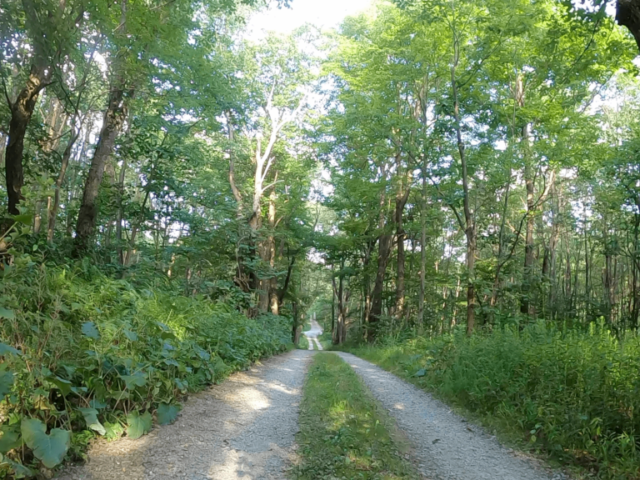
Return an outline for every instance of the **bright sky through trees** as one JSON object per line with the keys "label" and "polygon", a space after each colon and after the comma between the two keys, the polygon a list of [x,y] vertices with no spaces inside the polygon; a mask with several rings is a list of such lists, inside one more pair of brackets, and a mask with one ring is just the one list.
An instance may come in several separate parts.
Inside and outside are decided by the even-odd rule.
{"label": "bright sky through trees", "polygon": [[273,31],[281,33],[289,33],[296,28],[305,24],[310,23],[323,28],[337,27],[346,16],[357,14],[371,6],[371,0],[293,0],[291,8],[275,9],[258,13],[250,20],[248,27],[249,36],[259,36],[261,31]]}

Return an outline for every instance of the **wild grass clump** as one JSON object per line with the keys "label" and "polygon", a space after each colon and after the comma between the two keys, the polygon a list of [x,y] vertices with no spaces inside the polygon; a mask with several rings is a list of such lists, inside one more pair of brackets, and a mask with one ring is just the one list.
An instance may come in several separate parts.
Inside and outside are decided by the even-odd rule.
{"label": "wild grass clump", "polygon": [[151,429],[153,416],[161,424],[172,422],[179,412],[179,401],[189,392],[194,392],[222,379],[232,371],[246,367],[253,361],[289,348],[290,322],[274,315],[251,320],[229,306],[198,297],[188,298],[170,290],[134,289],[128,281],[109,279],[97,270],[45,265],[33,262],[27,255],[14,258],[14,264],[1,272],[0,303],[0,478],[10,474],[28,476],[36,469],[49,469],[62,462],[65,456],[80,458],[89,439],[99,434],[113,439],[127,431],[129,436],[138,437]]}
{"label": "wild grass clump", "polygon": [[633,334],[619,340],[602,326],[592,325],[588,332],[572,330],[563,331],[553,326],[540,323],[521,330],[508,328],[490,333],[479,333],[468,339],[462,332],[433,339],[419,338],[391,346],[357,348],[354,353],[369,359],[425,388],[436,392],[441,398],[478,414],[494,426],[516,430],[532,447],[550,454],[563,462],[577,464],[601,478],[614,479],[640,479],[640,414],[640,339]]}

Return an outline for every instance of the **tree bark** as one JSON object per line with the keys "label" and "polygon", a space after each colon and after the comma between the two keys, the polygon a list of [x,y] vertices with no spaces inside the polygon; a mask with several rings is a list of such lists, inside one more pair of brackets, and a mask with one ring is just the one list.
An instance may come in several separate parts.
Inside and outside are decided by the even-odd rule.
{"label": "tree bark", "polygon": [[125,258],[122,235],[123,230],[124,210],[123,202],[124,192],[124,187],[127,164],[126,158],[125,157],[120,171],[117,189],[118,189],[118,209],[116,223],[116,244],[118,259],[121,266],[125,266]]}
{"label": "tree bark", "polygon": [[401,184],[396,196],[395,215],[397,251],[396,293],[395,304],[395,316],[399,319],[403,317],[405,304],[405,247],[406,233],[403,226],[403,217],[404,209],[410,193],[410,184],[405,186],[403,181]]}
{"label": "tree bark", "polygon": [[335,306],[336,308],[335,302],[336,292],[335,283],[334,270],[334,266],[332,263],[331,267],[332,289],[331,315],[331,325],[332,339],[332,343],[335,344],[335,333],[334,335],[335,329]]}
{"label": "tree bark", "polygon": [[77,258],[87,251],[91,239],[94,233],[98,212],[97,199],[105,169],[105,165],[112,154],[115,146],[115,142],[124,122],[126,108],[125,104],[123,80],[119,78],[118,85],[112,87],[109,97],[108,106],[104,116],[103,124],[85,184],[83,196],[76,227],[76,238],[74,248],[74,254]]}
{"label": "tree bark", "polygon": [[21,190],[24,183],[23,161],[24,145],[24,140],[39,94],[47,85],[47,79],[46,66],[42,63],[32,65],[30,73],[25,85],[14,102],[10,104],[11,117],[9,128],[9,140],[5,152],[5,170],[8,201],[8,214],[17,216],[20,212],[18,206],[23,197]]}
{"label": "tree bark", "polygon": [[[138,218],[131,228],[131,233],[129,241],[129,245],[124,257],[124,266],[128,266],[131,265],[135,248],[137,234],[144,222],[144,214],[146,205],[149,200],[151,192],[150,183],[149,183],[144,187],[145,193]],[[153,180],[155,172],[155,165],[153,165],[148,181],[149,182]],[[181,237],[182,231],[181,229],[179,237]]]}
{"label": "tree bark", "polygon": [[377,270],[376,277],[372,294],[371,308],[369,313],[367,339],[370,343],[376,338],[379,321],[382,314],[383,304],[383,297],[384,283],[388,261],[390,255],[393,242],[393,235],[385,233],[380,236],[379,243]]}
{"label": "tree bark", "polygon": [[287,270],[287,274],[282,288],[278,294],[279,311],[281,309],[289,286],[294,266],[296,258],[294,254],[290,259],[289,265]]}
{"label": "tree bark", "polygon": [[455,209],[454,211],[460,225],[464,230],[467,242],[466,262],[467,272],[467,334],[472,335],[475,325],[475,308],[476,304],[475,293],[475,271],[476,237],[477,234],[474,215],[471,210],[470,203],[470,194],[467,162],[464,142],[462,136],[462,127],[460,115],[460,107],[456,76],[456,71],[459,61],[460,56],[459,47],[459,39],[454,31],[454,57],[451,69],[451,80],[454,108],[455,127],[457,144],[462,170],[464,223]]}
{"label": "tree bark", "polygon": [[80,134],[80,129],[72,126],[72,131],[62,156],[60,172],[56,181],[53,202],[49,209],[48,218],[47,240],[50,244],[53,240],[55,231],[55,227],[57,219],[57,214],[60,203],[60,195],[62,187],[71,156],[73,147]]}
{"label": "tree bark", "polygon": [[422,190],[422,198],[423,202],[422,209],[420,216],[421,224],[421,228],[420,245],[421,249],[420,254],[420,271],[419,275],[420,279],[420,285],[418,303],[418,319],[417,319],[421,332],[424,326],[424,321],[426,281],[426,244],[427,240],[426,229],[426,179],[423,173]]}
{"label": "tree bark", "polygon": [[[525,253],[521,301],[521,313],[525,315],[533,315],[535,314],[531,300],[534,257],[534,241],[533,234],[535,218],[534,180],[532,170],[528,158],[526,158],[524,171],[526,191],[526,200],[527,208],[525,238]],[[523,128],[523,142],[528,142],[528,127]]]}
{"label": "tree bark", "polygon": [[633,35],[640,49],[640,0],[617,0],[616,11],[616,19],[619,24],[628,28],[628,29]]}
{"label": "tree bark", "polygon": [[614,251],[610,243],[609,234],[610,229],[608,219],[608,215],[603,215],[603,237],[605,260],[603,275],[603,282],[605,297],[606,319],[609,324],[613,324],[613,307],[615,303],[613,284],[614,286],[613,257]]}
{"label": "tree bark", "polygon": [[335,329],[332,334],[332,340],[333,344],[340,345],[346,340],[346,321],[348,314],[348,309],[347,305],[349,297],[349,293],[345,292],[344,285],[344,273],[343,273],[345,265],[344,259],[342,259],[341,263],[338,286],[337,287],[335,277],[332,277],[332,283],[334,294],[337,299],[338,317],[335,325]]}
{"label": "tree bark", "polygon": [[267,239],[269,263],[272,277],[269,280],[269,288],[268,292],[269,298],[269,307],[272,314],[279,315],[279,305],[277,289],[277,279],[275,275],[276,245],[275,241],[276,215],[276,196],[275,189],[272,190],[269,196],[269,208],[268,212],[269,230],[269,234]]}
{"label": "tree bark", "polygon": [[[366,337],[369,342],[374,341],[377,334],[378,323],[382,314],[384,282],[385,278],[387,265],[393,242],[393,236],[385,232],[386,224],[386,187],[384,184],[380,195],[379,210],[378,228],[381,232],[378,241],[378,252],[377,271],[373,290],[371,296],[371,306],[367,322],[367,332]],[[382,171],[382,178],[386,181],[386,169],[383,164]]]}
{"label": "tree bark", "polygon": [[363,281],[363,301],[362,324],[363,327],[368,322],[371,308],[371,281],[369,269],[371,258],[376,242],[369,240],[366,243],[366,249],[364,253],[363,264],[363,270],[364,274]]}

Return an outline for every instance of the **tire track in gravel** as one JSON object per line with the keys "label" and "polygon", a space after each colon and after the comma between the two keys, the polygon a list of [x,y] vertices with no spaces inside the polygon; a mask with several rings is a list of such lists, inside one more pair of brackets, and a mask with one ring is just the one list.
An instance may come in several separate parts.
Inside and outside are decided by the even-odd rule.
{"label": "tire track in gravel", "polygon": [[500,445],[495,437],[485,434],[480,427],[470,424],[454,413],[448,407],[425,392],[373,364],[348,353],[336,352],[357,372],[374,396],[390,413],[395,419],[398,426],[407,436],[413,445],[420,472],[430,480],[558,480],[567,478],[561,473],[554,473],[536,461],[516,454]]}
{"label": "tire track in gravel", "polygon": [[285,470],[294,456],[294,444],[303,384],[311,354],[307,351],[295,350],[286,354],[272,358],[246,372],[236,373],[220,385],[194,395],[187,401],[178,420],[172,425],[156,428],[149,434],[137,440],[123,438],[113,442],[99,441],[90,449],[88,462],[83,466],[69,467],[57,477],[61,480],[167,480],[172,479],[205,480],[277,480],[286,479]]}

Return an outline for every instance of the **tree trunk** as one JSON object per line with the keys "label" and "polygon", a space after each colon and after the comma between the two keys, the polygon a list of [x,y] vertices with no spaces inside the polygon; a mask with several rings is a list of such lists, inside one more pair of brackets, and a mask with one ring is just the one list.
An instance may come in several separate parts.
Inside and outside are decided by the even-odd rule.
{"label": "tree trunk", "polygon": [[[525,315],[534,315],[533,305],[531,301],[534,258],[534,243],[533,234],[535,218],[534,184],[533,173],[530,165],[528,159],[525,159],[525,179],[527,202],[526,226],[525,241],[525,254],[522,289],[521,300],[521,313]],[[523,141],[528,143],[528,128],[525,128],[523,134]]]}
{"label": "tree trunk", "polygon": [[[631,259],[632,279],[632,306],[630,318],[630,325],[631,329],[636,330],[638,327],[638,321],[640,314],[640,288],[638,284],[640,251],[640,214],[634,214],[634,248],[633,255]],[[640,209],[640,197],[636,201],[636,206]]]}
{"label": "tree trunk", "polygon": [[555,200],[552,209],[552,229],[548,247],[548,265],[547,270],[543,269],[543,275],[546,281],[549,295],[548,297],[548,301],[552,315],[556,308],[555,302],[557,297],[556,288],[557,283],[556,278],[556,250],[558,247],[558,242],[560,225],[559,220],[559,200]]}
{"label": "tree trunk", "polygon": [[410,192],[410,186],[406,185],[406,191],[403,191],[404,186],[402,182],[396,196],[395,215],[396,230],[397,252],[396,292],[395,305],[395,316],[399,319],[403,318],[405,303],[405,247],[406,233],[403,226],[403,214]]}
{"label": "tree trunk", "polygon": [[38,96],[42,89],[46,87],[46,68],[43,64],[37,65],[33,64],[31,68],[30,74],[24,87],[20,92],[17,98],[10,107],[11,115],[9,130],[9,140],[5,152],[5,169],[8,200],[8,214],[17,216],[20,212],[18,206],[23,197],[21,191],[24,181],[23,164],[24,138],[34,110]]}
{"label": "tree trunk", "polygon": [[[472,278],[468,280],[467,295],[467,334],[472,334],[475,324],[475,307],[476,301],[475,284]],[[476,244],[476,234],[475,230],[472,232],[467,234],[467,252],[466,261],[467,271],[472,273],[475,272]]]}
{"label": "tree trunk", "polygon": [[332,285],[335,297],[337,298],[338,317],[335,326],[335,330],[332,330],[332,343],[336,345],[342,344],[346,339],[346,320],[348,315],[347,306],[349,295],[344,288],[344,275],[343,273],[345,264],[344,259],[341,262],[338,286],[337,287],[335,277],[332,276]]}
{"label": "tree trunk", "polygon": [[104,116],[103,124],[97,146],[93,156],[90,169],[85,183],[83,197],[78,217],[76,229],[76,239],[74,247],[74,256],[79,257],[89,248],[89,244],[94,233],[98,212],[97,200],[106,164],[113,152],[117,136],[123,124],[125,116],[125,110],[124,87],[121,79],[118,86],[113,86],[109,95],[108,107]]}
{"label": "tree trunk", "polygon": [[127,164],[126,158],[125,157],[120,171],[118,184],[117,188],[118,192],[118,209],[116,223],[116,244],[118,259],[121,266],[125,266],[125,257],[123,245],[123,240],[122,236],[124,215],[123,207],[124,187]]}
{"label": "tree trunk", "polygon": [[[262,277],[258,277],[258,304],[260,312],[266,313],[269,309],[271,284],[271,278],[265,278],[263,272]],[[271,237],[268,237],[259,242],[258,249],[259,256],[263,263],[263,265],[270,265],[270,251],[271,253],[269,238]]]}
{"label": "tree trunk", "polygon": [[137,234],[141,227],[144,221],[144,212],[146,204],[149,199],[150,195],[150,190],[148,184],[141,208],[140,212],[140,216],[138,222],[132,226],[130,239],[129,242],[129,246],[125,255],[124,262],[125,266],[131,265],[132,260],[135,247],[136,238]]}
{"label": "tree trunk", "polygon": [[362,314],[362,328],[364,328],[369,318],[371,306],[371,281],[369,269],[372,253],[375,248],[375,242],[368,240],[366,244],[366,248],[363,260],[363,300],[364,306]]}
{"label": "tree trunk", "polygon": [[[371,296],[371,305],[367,321],[366,339],[371,342],[376,338],[378,323],[382,314],[384,282],[388,260],[391,250],[393,242],[393,236],[384,232],[386,224],[387,199],[386,194],[386,186],[383,185],[380,196],[378,226],[380,233],[378,240],[378,257],[376,278]],[[382,179],[386,181],[386,167],[384,163],[381,169],[382,173]]]}
{"label": "tree trunk", "polygon": [[60,203],[60,196],[62,185],[64,181],[71,156],[73,147],[80,134],[80,129],[78,128],[72,127],[72,131],[64,151],[62,158],[60,171],[56,181],[53,202],[49,209],[48,220],[47,239],[50,244],[53,241],[58,210]]}
{"label": "tree trunk", "polygon": [[338,330],[336,327],[336,318],[335,314],[336,302],[336,298],[338,295],[338,289],[336,285],[336,278],[332,274],[332,335],[332,345],[339,345],[339,339]]}
{"label": "tree trunk", "polygon": [[281,309],[289,286],[296,258],[294,255],[290,259],[289,265],[287,270],[287,274],[285,278],[284,284],[278,295],[278,305],[279,303],[278,311]]}
{"label": "tree trunk", "polygon": [[591,286],[591,269],[590,254],[591,254],[589,246],[588,230],[589,226],[585,216],[584,229],[585,260],[585,318],[588,319],[591,308],[590,309]]}
{"label": "tree trunk", "polygon": [[633,35],[640,49],[640,0],[617,0],[616,11],[616,19],[619,24],[628,28]]}
{"label": "tree trunk", "polygon": [[613,253],[609,238],[609,230],[608,217],[605,213],[603,217],[603,237],[605,261],[603,276],[603,284],[605,292],[605,299],[606,319],[609,324],[613,324],[613,306],[615,302],[614,297],[614,290],[613,285],[614,281],[613,264]]}
{"label": "tree trunk", "polygon": [[[49,154],[56,151],[67,119],[60,119],[62,108],[60,102],[54,98],[49,100],[48,111],[44,122],[47,126],[47,138],[41,141],[40,147],[43,152]],[[42,227],[42,212],[44,204],[44,200],[38,195],[34,210],[34,222],[33,231],[34,235],[38,236]],[[49,212],[52,204],[52,199],[48,195],[47,202],[46,211]]]}
{"label": "tree trunk", "polygon": [[388,260],[390,256],[393,240],[392,234],[381,234],[379,241],[378,264],[376,277],[372,294],[371,307],[369,315],[367,337],[368,341],[372,342],[375,338],[377,334],[378,324],[382,315],[384,282]]}
{"label": "tree trunk", "polygon": [[422,203],[420,215],[421,229],[420,244],[421,248],[420,257],[420,285],[418,303],[418,318],[419,328],[421,331],[424,325],[424,320],[426,284],[426,243],[427,239],[426,230],[427,186],[427,170],[426,159],[425,157],[422,167]]}
{"label": "tree trunk", "polygon": [[462,136],[462,128],[460,116],[460,105],[458,95],[458,90],[456,76],[456,71],[459,61],[460,56],[459,47],[459,40],[454,31],[454,56],[453,63],[451,67],[451,84],[454,106],[455,129],[457,145],[462,169],[462,174],[464,217],[464,222],[455,209],[456,216],[461,227],[465,233],[467,241],[466,263],[467,269],[467,335],[472,335],[475,325],[475,271],[476,237],[475,213],[472,213],[470,205],[470,195],[468,171],[464,142]]}
{"label": "tree trunk", "polygon": [[302,325],[300,325],[299,319],[298,308],[298,304],[295,300],[292,304],[293,315],[292,330],[292,340],[296,348],[299,344],[300,334],[301,336]]}
{"label": "tree trunk", "polygon": [[511,253],[507,259],[503,259],[504,249],[505,245],[504,236],[509,200],[512,176],[512,172],[510,168],[509,173],[509,182],[505,185],[504,205],[503,207],[501,224],[499,234],[499,240],[496,271],[494,277],[494,281],[492,289],[492,293],[490,301],[490,305],[492,309],[491,316],[493,320],[493,309],[496,307],[497,303],[499,289],[501,282],[500,277],[502,268],[511,255]]}
{"label": "tree trunk", "polygon": [[278,288],[277,290],[278,283],[277,278],[274,274],[275,272],[276,248],[275,236],[276,220],[276,194],[275,189],[272,189],[269,198],[269,205],[268,218],[270,231],[268,236],[269,262],[272,276],[269,281],[269,306],[272,314],[278,315],[279,313]]}

